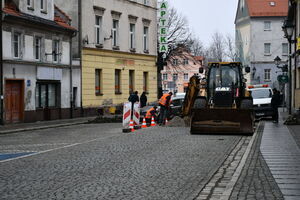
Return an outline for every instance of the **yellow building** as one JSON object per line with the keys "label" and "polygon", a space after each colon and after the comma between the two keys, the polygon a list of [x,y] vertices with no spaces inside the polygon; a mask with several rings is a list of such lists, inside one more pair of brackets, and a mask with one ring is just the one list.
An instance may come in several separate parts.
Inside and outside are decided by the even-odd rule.
{"label": "yellow building", "polygon": [[128,98],[131,91],[138,91],[140,95],[145,90],[148,94],[148,102],[154,102],[157,98],[157,69],[155,65],[156,61],[156,56],[140,54],[134,54],[123,52],[119,52],[108,50],[101,50],[93,48],[84,48],[82,52],[82,98],[83,108],[97,107],[103,105],[116,105],[127,101]]}

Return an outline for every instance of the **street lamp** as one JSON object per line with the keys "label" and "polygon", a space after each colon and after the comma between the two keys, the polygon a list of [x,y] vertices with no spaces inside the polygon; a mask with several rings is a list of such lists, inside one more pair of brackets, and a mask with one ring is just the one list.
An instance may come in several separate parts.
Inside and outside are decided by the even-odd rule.
{"label": "street lamp", "polygon": [[278,67],[280,63],[281,59],[278,55],[274,60],[276,66]]}
{"label": "street lamp", "polygon": [[291,81],[292,75],[291,68],[292,63],[291,58],[291,44],[296,42],[292,39],[292,38],[294,30],[295,25],[294,27],[293,21],[289,20],[285,20],[283,25],[282,28],[282,29],[284,33],[284,37],[287,38],[289,45],[289,64],[288,62],[289,68],[289,100],[288,98],[289,106],[289,114],[291,114],[292,100],[292,86]]}

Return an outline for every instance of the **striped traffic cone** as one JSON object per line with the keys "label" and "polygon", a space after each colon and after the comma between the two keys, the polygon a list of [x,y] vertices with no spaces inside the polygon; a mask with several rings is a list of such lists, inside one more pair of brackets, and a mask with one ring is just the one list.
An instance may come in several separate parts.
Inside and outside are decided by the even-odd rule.
{"label": "striped traffic cone", "polygon": [[135,131],[134,126],[133,120],[132,119],[130,120],[129,129],[131,129],[131,132],[134,132]]}
{"label": "striped traffic cone", "polygon": [[151,121],[151,126],[156,126],[156,125],[153,115]]}
{"label": "striped traffic cone", "polygon": [[143,118],[142,128],[147,128],[147,126],[145,118]]}

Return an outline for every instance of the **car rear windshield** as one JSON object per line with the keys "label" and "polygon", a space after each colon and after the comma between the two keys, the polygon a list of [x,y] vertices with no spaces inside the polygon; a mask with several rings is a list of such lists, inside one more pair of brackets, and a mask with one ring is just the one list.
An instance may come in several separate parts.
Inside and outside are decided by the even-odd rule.
{"label": "car rear windshield", "polygon": [[271,98],[272,96],[272,91],[269,89],[263,89],[261,90],[251,90],[252,97],[255,99],[267,98]]}

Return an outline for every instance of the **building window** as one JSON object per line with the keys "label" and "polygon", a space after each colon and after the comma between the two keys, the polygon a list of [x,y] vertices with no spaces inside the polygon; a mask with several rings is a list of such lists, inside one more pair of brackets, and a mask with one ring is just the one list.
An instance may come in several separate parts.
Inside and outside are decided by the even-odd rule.
{"label": "building window", "polygon": [[174,66],[178,65],[178,59],[173,59],[172,62]]}
{"label": "building window", "polygon": [[149,52],[148,41],[148,36],[149,28],[144,26],[143,33],[143,40],[144,52],[147,53]]}
{"label": "building window", "polygon": [[282,43],[282,55],[286,56],[287,54],[288,56],[288,44],[286,43]]}
{"label": "building window", "polygon": [[184,65],[188,65],[189,63],[188,59],[183,59],[183,63]]}
{"label": "building window", "polygon": [[189,76],[188,77],[188,73],[184,73],[184,80],[188,80]]}
{"label": "building window", "polygon": [[168,78],[168,74],[163,74],[163,80],[167,80]]}
{"label": "building window", "polygon": [[176,81],[178,78],[178,74],[173,74],[173,81]]}
{"label": "building window", "polygon": [[34,39],[34,54],[35,60],[41,60],[41,37],[37,37],[37,35]]}
{"label": "building window", "polygon": [[115,94],[121,94],[121,70],[117,69],[115,69]]}
{"label": "building window", "polygon": [[112,37],[113,45],[114,47],[118,47],[118,42],[119,26],[119,21],[117,20],[113,20],[113,24],[112,35],[113,39]]}
{"label": "building window", "polygon": [[53,60],[54,62],[58,62],[59,60],[59,54],[60,56],[59,49],[59,40],[53,40]]}
{"label": "building window", "polygon": [[102,43],[101,38],[101,32],[102,20],[102,16],[97,16],[96,14],[95,19],[95,32],[96,44],[100,44]]}
{"label": "building window", "polygon": [[143,0],[145,5],[149,5],[149,0]]}
{"label": "building window", "polygon": [[266,31],[270,31],[271,29],[271,21],[264,21],[264,30]]}
{"label": "building window", "polygon": [[130,37],[130,49],[133,50],[135,49],[135,24],[130,24],[129,30],[130,29],[129,33]]}
{"label": "building window", "polygon": [[59,82],[55,83],[50,83],[38,82],[36,85],[36,107],[39,108],[58,107],[59,107],[59,103],[58,101],[60,96],[59,93],[60,95],[59,89],[60,91],[60,84]]}
{"label": "building window", "polygon": [[271,55],[271,43],[264,43],[264,55]]}
{"label": "building window", "polygon": [[47,10],[47,0],[40,0],[40,6],[41,12],[46,12]]}
{"label": "building window", "polygon": [[144,92],[148,92],[148,72],[144,72],[143,75],[143,90]]}
{"label": "building window", "polygon": [[21,34],[19,33],[14,33],[13,36],[13,52],[14,58],[20,58],[21,56]]}
{"label": "building window", "polygon": [[271,79],[271,69],[265,69],[264,72],[264,80],[266,81],[270,81]]}
{"label": "building window", "polygon": [[32,11],[33,7],[33,0],[27,0],[27,9],[31,9]]}
{"label": "building window", "polygon": [[129,70],[129,94],[133,93],[135,89],[134,85],[135,83],[134,84],[135,80],[134,78],[135,74],[135,71],[133,70]]}
{"label": "building window", "polygon": [[77,107],[77,94],[78,88],[77,87],[73,87],[73,105],[71,106],[76,107]]}
{"label": "building window", "polygon": [[102,83],[101,85],[102,79],[102,69],[95,69],[95,94],[97,95],[101,95],[102,93]]}

